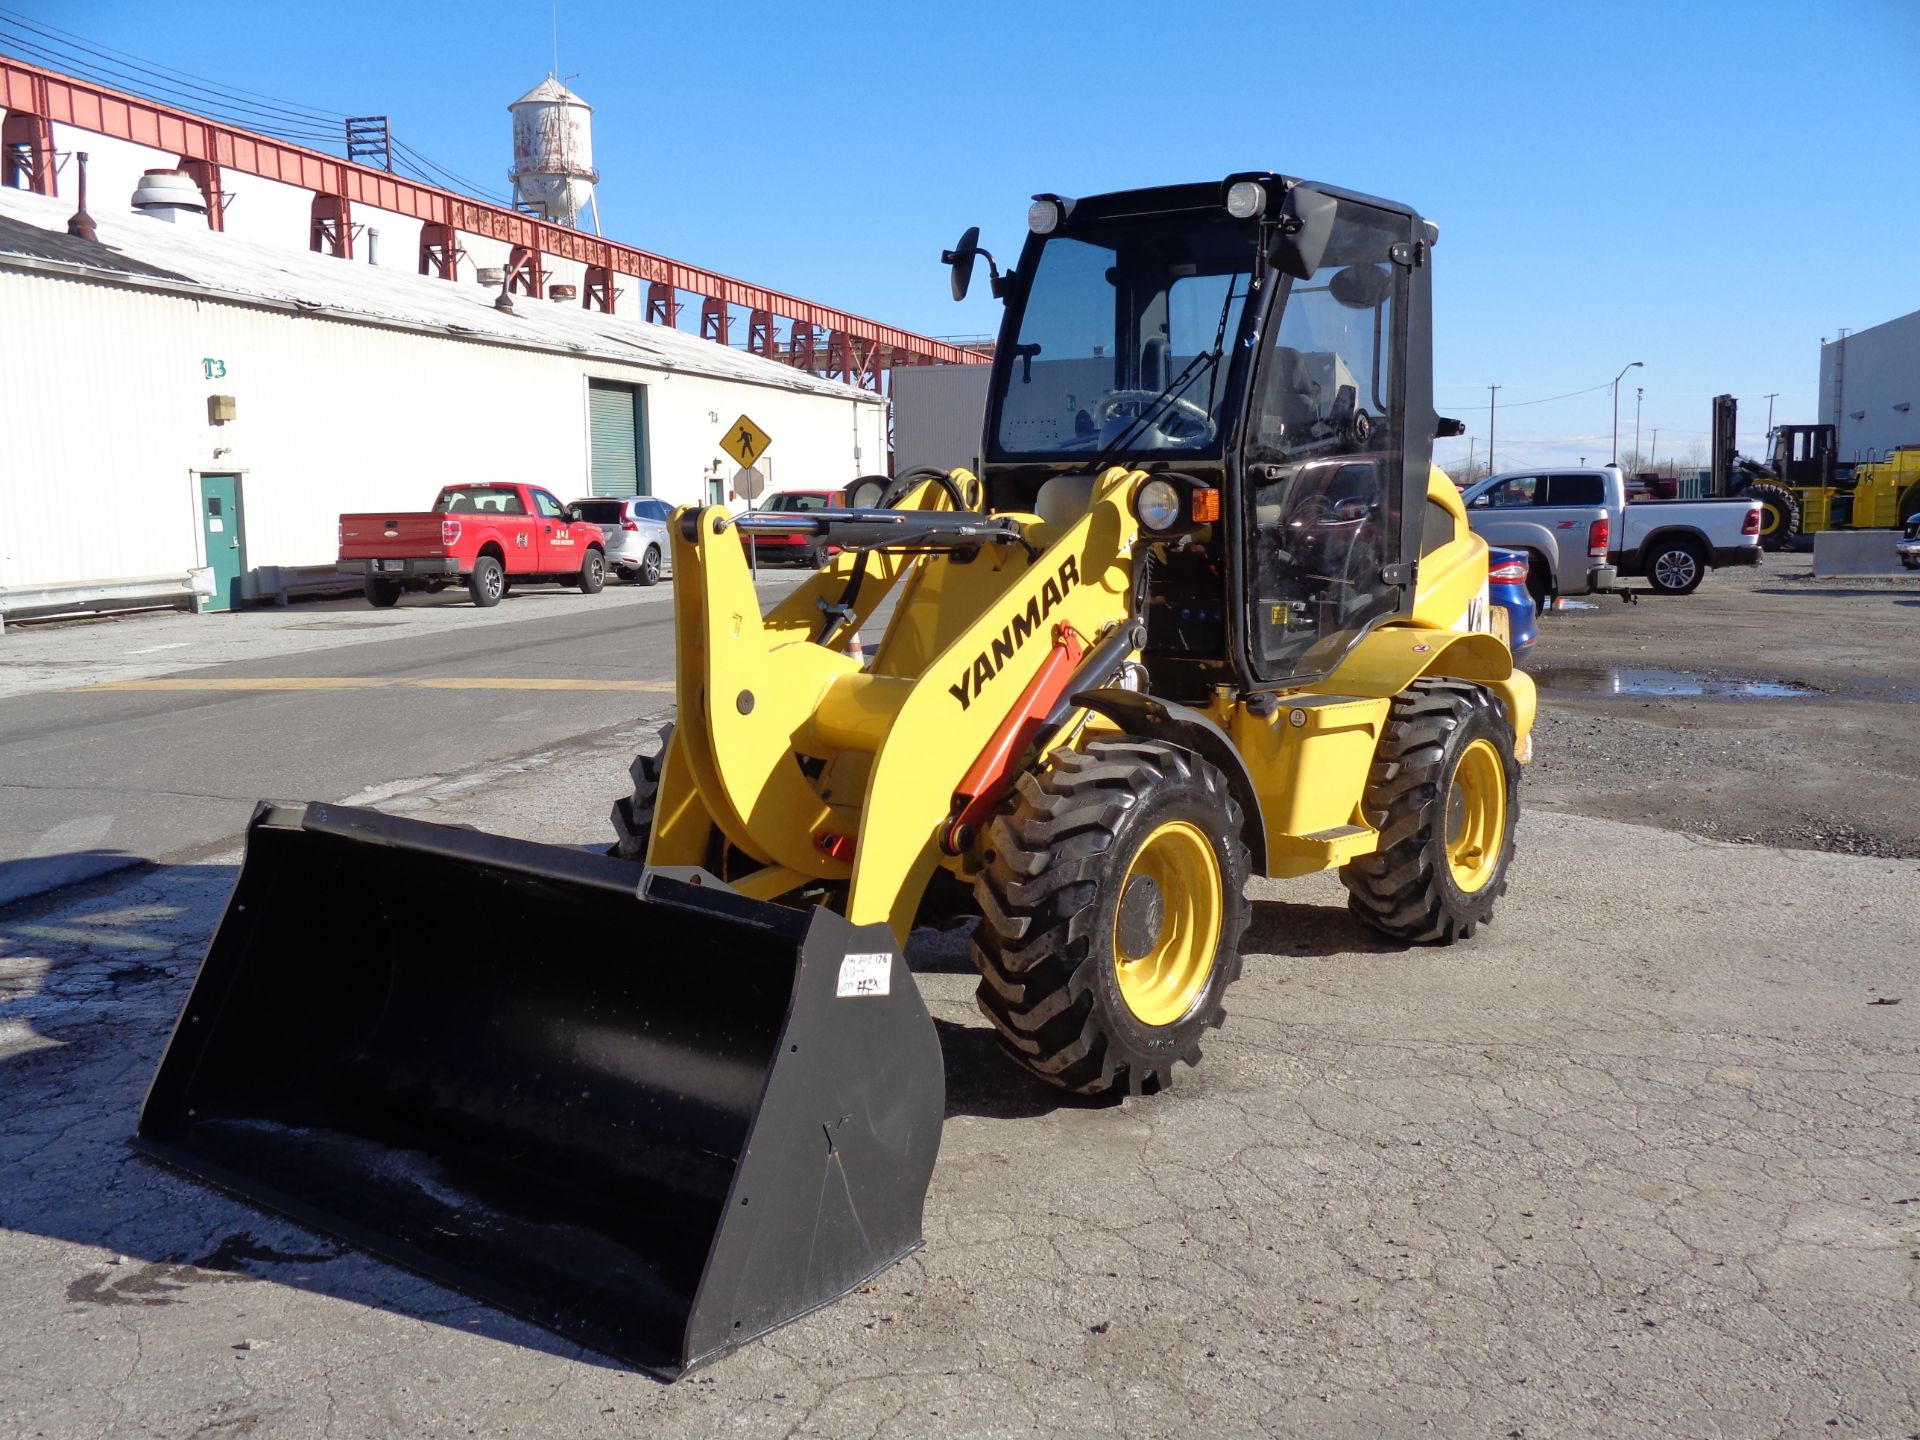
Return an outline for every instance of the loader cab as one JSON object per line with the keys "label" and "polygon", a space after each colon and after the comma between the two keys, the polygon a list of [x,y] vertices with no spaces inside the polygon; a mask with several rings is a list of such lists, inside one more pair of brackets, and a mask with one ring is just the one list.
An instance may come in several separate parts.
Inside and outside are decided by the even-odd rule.
{"label": "loader cab", "polygon": [[1049,500],[1114,464],[1175,472],[1221,492],[1221,522],[1154,546],[1145,605],[1151,682],[1166,698],[1197,701],[1217,687],[1276,690],[1324,675],[1373,624],[1411,610],[1433,430],[1427,254],[1434,231],[1405,207],[1261,173],[1214,182],[1083,198],[1038,197],[1019,266],[997,286],[1008,302],[989,384],[983,472],[992,509],[1050,511]]}

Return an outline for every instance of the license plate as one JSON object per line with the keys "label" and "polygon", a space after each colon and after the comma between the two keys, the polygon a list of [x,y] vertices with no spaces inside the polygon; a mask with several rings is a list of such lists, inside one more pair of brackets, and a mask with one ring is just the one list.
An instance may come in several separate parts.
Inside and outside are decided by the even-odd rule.
{"label": "license plate", "polygon": [[406,562],[402,560],[389,559],[381,561],[381,569],[388,572],[404,572]]}
{"label": "license plate", "polygon": [[1491,613],[1492,633],[1504,644],[1511,644],[1510,616],[1504,607],[1494,606]]}

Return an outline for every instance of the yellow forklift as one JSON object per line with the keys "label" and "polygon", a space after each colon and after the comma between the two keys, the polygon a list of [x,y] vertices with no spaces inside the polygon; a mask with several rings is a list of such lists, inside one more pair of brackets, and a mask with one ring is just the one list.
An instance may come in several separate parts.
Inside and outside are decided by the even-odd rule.
{"label": "yellow forklift", "polygon": [[1715,494],[1748,494],[1761,502],[1761,544],[1766,550],[1782,550],[1797,537],[1831,530],[1896,529],[1920,512],[1920,445],[1896,447],[1879,460],[1849,463],[1838,459],[1837,432],[1833,424],[1781,424],[1770,434],[1771,456],[1765,464],[1737,455],[1732,440],[1737,403],[1731,395],[1715,397],[1713,422]]}

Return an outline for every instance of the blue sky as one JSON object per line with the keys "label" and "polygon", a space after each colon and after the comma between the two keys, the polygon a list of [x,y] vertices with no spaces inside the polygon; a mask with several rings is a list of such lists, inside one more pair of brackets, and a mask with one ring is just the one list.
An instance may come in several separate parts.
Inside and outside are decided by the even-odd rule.
{"label": "blue sky", "polygon": [[[594,107],[604,229],[626,242],[933,335],[989,334],[998,321],[984,287],[955,307],[936,256],[969,223],[1005,258],[1017,253],[1031,192],[1083,193],[1268,167],[1412,202],[1438,223],[1436,373],[1441,411],[1465,417],[1484,455],[1489,383],[1499,383],[1501,464],[1608,454],[1611,376],[1631,359],[1646,362],[1622,381],[1622,449],[1630,445],[1634,385],[1645,386],[1642,449],[1658,426],[1661,458],[1705,446],[1711,395],[1741,396],[1743,448],[1758,448],[1770,391],[1780,421],[1815,419],[1819,341],[1920,309],[1920,189],[1913,185],[1920,8],[1910,0],[1462,3],[1289,4],[1083,3],[661,5],[561,0],[559,70]],[[433,6],[153,5],[150,0],[0,0],[1,7],[179,70],[321,110],[391,115],[395,134],[449,169],[505,189],[511,101],[547,74],[553,56],[550,1]]]}

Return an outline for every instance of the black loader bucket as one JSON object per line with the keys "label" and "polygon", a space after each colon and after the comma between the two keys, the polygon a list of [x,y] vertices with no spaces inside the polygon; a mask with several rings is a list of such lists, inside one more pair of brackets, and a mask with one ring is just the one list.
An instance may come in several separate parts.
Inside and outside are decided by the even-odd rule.
{"label": "black loader bucket", "polygon": [[250,827],[245,865],[145,1103],[135,1144],[149,1155],[665,1379],[835,1299],[915,1248],[945,1108],[941,1050],[918,992],[887,930],[747,899],[694,870],[648,872],[628,861],[341,807],[260,808]]}

